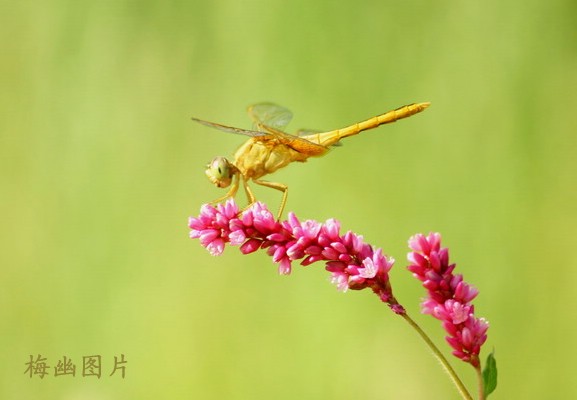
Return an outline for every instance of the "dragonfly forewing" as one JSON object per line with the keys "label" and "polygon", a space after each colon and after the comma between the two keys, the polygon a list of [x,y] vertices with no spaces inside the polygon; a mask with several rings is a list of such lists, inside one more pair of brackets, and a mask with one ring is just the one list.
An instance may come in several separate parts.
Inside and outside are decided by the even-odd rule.
{"label": "dragonfly forewing", "polygon": [[259,103],[248,107],[248,113],[253,121],[256,130],[265,130],[267,126],[278,131],[284,131],[292,119],[293,113],[286,108],[272,103]]}
{"label": "dragonfly forewing", "polygon": [[265,132],[252,130],[248,130],[229,126],[216,123],[196,118],[192,117],[192,120],[206,126],[214,128],[226,132],[244,135],[254,137],[266,136],[268,134]]}

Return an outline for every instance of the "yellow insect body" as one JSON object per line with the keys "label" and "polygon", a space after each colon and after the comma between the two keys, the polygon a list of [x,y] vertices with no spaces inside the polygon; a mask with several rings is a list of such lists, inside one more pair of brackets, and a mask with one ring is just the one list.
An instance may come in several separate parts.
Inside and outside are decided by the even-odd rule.
{"label": "yellow insect body", "polygon": [[285,133],[283,130],[292,117],[290,111],[285,108],[269,103],[262,103],[249,107],[249,114],[253,120],[257,130],[247,130],[219,124],[194,118],[199,123],[225,131],[251,136],[235,153],[233,163],[222,157],[216,157],[207,167],[205,172],[209,179],[218,187],[227,187],[232,184],[231,188],[226,195],[214,201],[215,203],[235,196],[241,181],[247,195],[250,205],[257,200],[248,185],[249,180],[261,185],[276,189],[283,192],[278,218],[280,219],[286,203],[289,188],[284,184],[259,180],[264,176],[280,169],[295,161],[304,162],[310,157],[316,157],[324,154],[329,150],[329,146],[337,144],[341,139],[358,134],[363,131],[375,128],[383,124],[391,123],[418,113],[427,108],[431,104],[426,102],[407,105],[347,127],[331,131],[298,136]]}

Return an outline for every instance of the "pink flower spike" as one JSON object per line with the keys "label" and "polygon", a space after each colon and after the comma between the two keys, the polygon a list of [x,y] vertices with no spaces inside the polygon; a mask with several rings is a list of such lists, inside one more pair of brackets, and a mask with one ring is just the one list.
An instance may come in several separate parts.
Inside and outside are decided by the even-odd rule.
{"label": "pink flower spike", "polygon": [[441,236],[437,233],[431,233],[427,236],[420,234],[415,235],[409,239],[409,246],[411,250],[407,257],[410,263],[407,269],[412,272],[414,277],[422,281],[428,295],[421,304],[422,313],[431,315],[440,320],[447,334],[446,340],[454,350],[452,354],[476,367],[479,365],[479,355],[481,348],[487,337],[488,324],[483,318],[479,319],[474,316],[474,307],[470,302],[478,295],[478,290],[464,282],[462,275],[453,275],[456,264],[449,264],[449,250],[441,247]]}
{"label": "pink flower spike", "polygon": [[263,203],[257,202],[241,213],[233,200],[214,206],[202,205],[200,215],[189,219],[190,237],[198,240],[213,255],[222,254],[227,243],[233,246],[239,246],[242,254],[248,254],[263,248],[278,266],[279,274],[290,275],[292,261],[301,260],[301,265],[308,265],[320,261],[326,263],[326,270],[331,272],[331,279],[339,290],[370,288],[383,301],[389,304],[393,311],[399,313],[403,308],[398,304],[393,296],[388,274],[394,262],[383,255],[381,250],[365,243],[360,235],[350,232],[340,235],[340,223],[335,219],[330,219],[323,223],[312,220],[300,221],[295,214],[290,212],[286,221],[276,221],[274,216]]}

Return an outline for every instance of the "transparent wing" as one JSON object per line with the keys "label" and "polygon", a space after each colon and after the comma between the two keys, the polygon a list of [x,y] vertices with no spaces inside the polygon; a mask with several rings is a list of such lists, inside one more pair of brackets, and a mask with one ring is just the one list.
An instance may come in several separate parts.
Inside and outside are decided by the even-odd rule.
{"label": "transparent wing", "polygon": [[191,119],[194,121],[209,127],[215,128],[222,131],[254,137],[265,136],[269,133],[263,132],[243,129],[224,125],[212,122],[207,121],[192,117]]}
{"label": "transparent wing", "polygon": [[296,135],[300,137],[310,135],[318,134],[324,132],[320,130],[304,129],[299,129],[298,131],[297,129]]}
{"label": "transparent wing", "polygon": [[261,103],[250,106],[248,109],[248,113],[255,125],[257,129],[265,130],[267,126],[275,129],[273,130],[283,131],[292,119],[292,112],[286,108],[272,103]]}

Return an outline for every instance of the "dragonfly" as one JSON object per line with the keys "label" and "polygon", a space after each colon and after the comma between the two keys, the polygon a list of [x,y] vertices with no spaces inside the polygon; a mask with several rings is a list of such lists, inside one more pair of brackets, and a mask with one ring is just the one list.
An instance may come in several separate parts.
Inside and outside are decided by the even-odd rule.
{"label": "dragonfly", "polygon": [[260,103],[248,107],[248,113],[254,124],[253,130],[242,129],[192,117],[192,120],[206,126],[230,133],[240,134],[250,137],[234,154],[234,161],[229,161],[226,157],[216,156],[206,167],[205,174],[213,184],[220,188],[231,187],[225,195],[211,202],[215,204],[235,196],[241,184],[244,188],[248,201],[248,207],[257,201],[248,181],[256,184],[281,191],[282,197],[277,219],[280,220],[287,201],[288,193],[288,186],[284,184],[260,179],[294,162],[304,162],[311,157],[318,157],[327,153],[331,146],[339,146],[341,139],[417,114],[430,106],[429,102],[409,104],[343,128],[324,132],[316,132],[301,130],[293,134],[285,132],[286,127],[292,118],[292,113],[288,109],[273,103]]}

